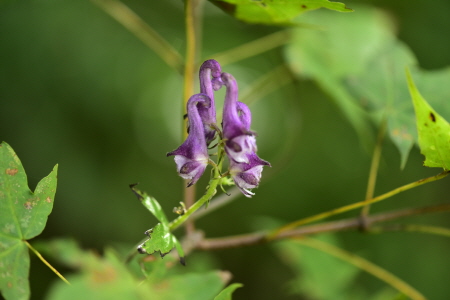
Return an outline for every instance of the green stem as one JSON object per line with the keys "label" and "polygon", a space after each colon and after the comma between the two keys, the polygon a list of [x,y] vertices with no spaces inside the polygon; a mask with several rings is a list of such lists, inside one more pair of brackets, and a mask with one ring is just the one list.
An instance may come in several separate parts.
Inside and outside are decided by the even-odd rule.
{"label": "green stem", "polygon": [[290,41],[290,32],[286,30],[281,30],[263,37],[241,45],[229,50],[219,53],[214,54],[210,58],[214,59],[220,62],[222,66],[233,63],[246,58],[251,57],[283,45]]}
{"label": "green stem", "polygon": [[115,0],[90,0],[97,5],[127,29],[158,55],[163,60],[171,67],[176,70],[181,74],[183,73],[183,62],[180,54],[163,38],[151,27],[146,23],[134,12],[122,2]]}
{"label": "green stem", "polygon": [[[196,64],[198,35],[198,26],[196,26],[198,19],[196,6],[200,5],[199,0],[185,0],[185,6],[186,50],[184,76],[183,107],[183,114],[185,114],[188,100],[194,93],[194,76]],[[195,185],[187,189],[187,181],[185,180],[183,184],[184,186],[184,200],[185,206],[189,208],[194,204],[196,196],[196,187]],[[186,224],[186,231],[188,235],[196,230],[192,220]],[[187,138],[187,122],[183,122],[182,132],[184,139]]]}
{"label": "green stem", "polygon": [[27,242],[29,241],[24,241],[28,248],[33,252],[34,252],[37,257],[49,268],[62,280],[67,284],[70,285],[69,281],[68,280],[64,278],[64,276],[59,273],[50,263],[48,263],[38,251]]}
{"label": "green stem", "polygon": [[[373,198],[375,189],[377,176],[379,167],[382,149],[382,145],[387,125],[385,118],[382,122],[379,130],[377,139],[373,154],[370,168],[368,181],[365,200],[367,201]],[[361,215],[362,219],[366,218],[369,215],[370,205],[367,205],[362,208]]]}
{"label": "green stem", "polygon": [[288,67],[283,64],[278,66],[272,70],[263,75],[253,82],[243,91],[241,96],[240,101],[250,105],[259,100],[263,98],[270,93],[274,91],[287,84],[291,83],[294,79],[291,74]]}
{"label": "green stem", "polygon": [[309,238],[298,238],[294,239],[303,245],[323,252],[347,262],[365,271],[383,281],[407,296],[414,300],[424,300],[426,299],[421,293],[405,282],[393,274],[365,259],[352,253],[350,253],[333,245],[317,240]]}
{"label": "green stem", "polygon": [[169,224],[169,229],[170,231],[174,231],[176,229],[185,222],[187,221],[190,216],[208,201],[215,195],[216,191],[216,189],[220,180],[220,178],[216,178],[216,179],[211,180],[208,188],[205,194],[196,202],[182,215],[173,221]]}
{"label": "green stem", "polygon": [[185,213],[173,221],[169,225],[169,230],[172,231],[176,229],[189,219],[189,217],[199,209],[211,199],[216,193],[217,187],[221,180],[220,174],[222,167],[224,151],[219,145],[218,156],[218,163],[214,170],[212,178],[209,183],[206,193],[196,202],[191,206],[188,209]]}
{"label": "green stem", "polygon": [[[272,70],[265,74],[260,77],[251,83],[242,93],[239,101],[243,102],[249,106],[253,104],[264,97],[268,94],[293,81],[293,77],[291,75],[287,66],[283,64],[278,66]],[[222,114],[221,112],[217,114],[217,119],[221,120]]]}
{"label": "green stem", "polygon": [[450,172],[450,171],[445,171],[437,175],[416,181],[397,188],[393,190],[372,199],[362,201],[347,205],[325,212],[302,219],[293,222],[273,231],[270,235],[272,239],[282,232],[295,228],[299,226],[320,220],[339,214],[362,207],[366,205],[382,201],[395,195],[410,189],[423,185],[423,184],[439,180],[447,176]]}
{"label": "green stem", "polygon": [[[184,80],[183,110],[185,111],[188,99],[194,94],[194,75],[195,71],[196,49],[196,43],[197,37],[196,37],[195,14],[195,8],[196,0],[185,0],[185,15],[186,37],[186,55],[185,59]],[[187,134],[186,126],[184,123],[183,133],[186,138]]]}

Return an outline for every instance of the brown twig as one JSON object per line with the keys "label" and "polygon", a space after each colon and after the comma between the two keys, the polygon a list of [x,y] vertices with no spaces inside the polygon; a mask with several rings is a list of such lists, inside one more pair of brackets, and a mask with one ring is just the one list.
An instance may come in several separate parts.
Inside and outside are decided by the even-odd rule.
{"label": "brown twig", "polygon": [[[304,226],[303,227],[281,232],[274,237],[270,237],[266,232],[260,232],[222,238],[205,239],[197,245],[197,249],[204,250],[215,250],[248,246],[262,244],[270,241],[301,236],[317,234],[327,232],[335,232],[360,228],[360,217],[358,217],[314,225]],[[450,203],[446,203],[418,208],[411,208],[400,210],[387,212],[369,216],[365,219],[368,225],[383,222],[415,215],[420,215],[429,213],[450,211]]]}

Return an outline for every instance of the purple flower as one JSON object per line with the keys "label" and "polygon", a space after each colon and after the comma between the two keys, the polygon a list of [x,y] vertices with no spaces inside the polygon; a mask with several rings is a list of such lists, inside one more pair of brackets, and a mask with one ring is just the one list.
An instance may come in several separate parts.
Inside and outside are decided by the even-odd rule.
{"label": "purple flower", "polygon": [[222,73],[222,81],[226,88],[226,93],[223,111],[223,136],[225,140],[225,150],[229,158],[235,162],[240,163],[249,163],[248,155],[256,152],[257,148],[254,133],[250,130],[251,116],[250,110],[248,108],[245,104],[238,101],[238,90],[236,81],[232,75],[227,73]]}
{"label": "purple flower", "polygon": [[190,127],[189,135],[183,144],[174,151],[167,153],[167,156],[175,155],[174,159],[177,166],[177,171],[182,178],[192,180],[188,183],[188,187],[196,183],[204,172],[208,163],[209,158],[207,146],[205,138],[204,129],[198,109],[199,106],[211,104],[210,98],[205,94],[196,94],[189,99],[187,105],[187,111]]}
{"label": "purple flower", "polygon": [[237,101],[238,97],[238,91],[236,82],[232,75],[226,73],[222,73],[222,80],[227,89],[225,99],[223,114],[223,134],[225,141],[225,149],[230,161],[230,174],[236,185],[246,197],[250,197],[255,194],[249,190],[258,187],[261,177],[263,166],[270,166],[270,163],[259,158],[256,153],[257,148],[256,145],[255,133],[250,130],[252,118],[250,110],[247,105],[241,102]]}
{"label": "purple flower", "polygon": [[270,163],[259,158],[255,153],[247,155],[249,163],[237,163],[230,159],[230,173],[236,185],[246,197],[250,197],[254,195],[249,189],[256,188],[259,184],[261,178],[261,174],[264,166],[270,166]]}
{"label": "purple flower", "polygon": [[211,59],[204,62],[200,68],[199,76],[200,84],[200,93],[208,95],[210,100],[205,103],[199,103],[197,106],[199,114],[203,123],[206,142],[208,145],[214,140],[216,132],[215,128],[210,125],[216,124],[216,113],[214,99],[214,92],[220,89],[222,85],[221,76],[221,69],[220,64],[216,61]]}

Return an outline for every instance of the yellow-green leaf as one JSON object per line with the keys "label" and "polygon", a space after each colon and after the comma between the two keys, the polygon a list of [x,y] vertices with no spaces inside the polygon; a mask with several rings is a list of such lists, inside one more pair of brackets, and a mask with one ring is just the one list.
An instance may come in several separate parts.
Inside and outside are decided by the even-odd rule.
{"label": "yellow-green leaf", "polygon": [[209,0],[238,19],[250,23],[257,23],[271,25],[285,25],[292,24],[292,19],[305,12],[321,8],[325,8],[342,12],[352,12],[353,10],[347,7],[342,3],[325,0],[261,0],[257,1],[251,0]]}
{"label": "yellow-green leaf", "polygon": [[415,85],[409,70],[407,68],[406,75],[409,89],[412,99],[416,116],[416,121],[419,139],[419,145],[422,153],[425,157],[424,165],[428,167],[441,167],[445,170],[450,170],[450,124],[430,106],[420,93]]}

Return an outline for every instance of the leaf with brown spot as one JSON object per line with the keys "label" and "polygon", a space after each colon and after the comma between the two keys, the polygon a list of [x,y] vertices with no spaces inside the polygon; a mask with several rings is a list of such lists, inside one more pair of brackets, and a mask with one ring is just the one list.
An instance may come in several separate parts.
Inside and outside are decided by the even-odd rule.
{"label": "leaf with brown spot", "polygon": [[419,145],[422,153],[425,157],[424,165],[430,167],[441,167],[445,170],[450,170],[450,124],[430,106],[426,100],[422,96],[415,85],[409,70],[407,70],[406,75],[409,89],[415,109],[417,129],[419,138]]}
{"label": "leaf with brown spot", "polygon": [[23,166],[14,151],[8,144],[3,142],[0,146],[0,168],[6,168],[0,172],[0,290],[5,300],[15,300],[28,299],[30,294],[28,281],[29,265],[29,256],[28,249],[24,241],[39,235],[45,227],[47,219],[53,207],[53,203],[39,200],[54,197],[56,190],[57,165],[50,174],[39,182],[33,193],[28,187],[27,178]]}
{"label": "leaf with brown spot", "polygon": [[11,176],[15,176],[13,175],[17,174],[18,170],[16,169],[8,169],[10,168],[6,169],[6,174]]}

